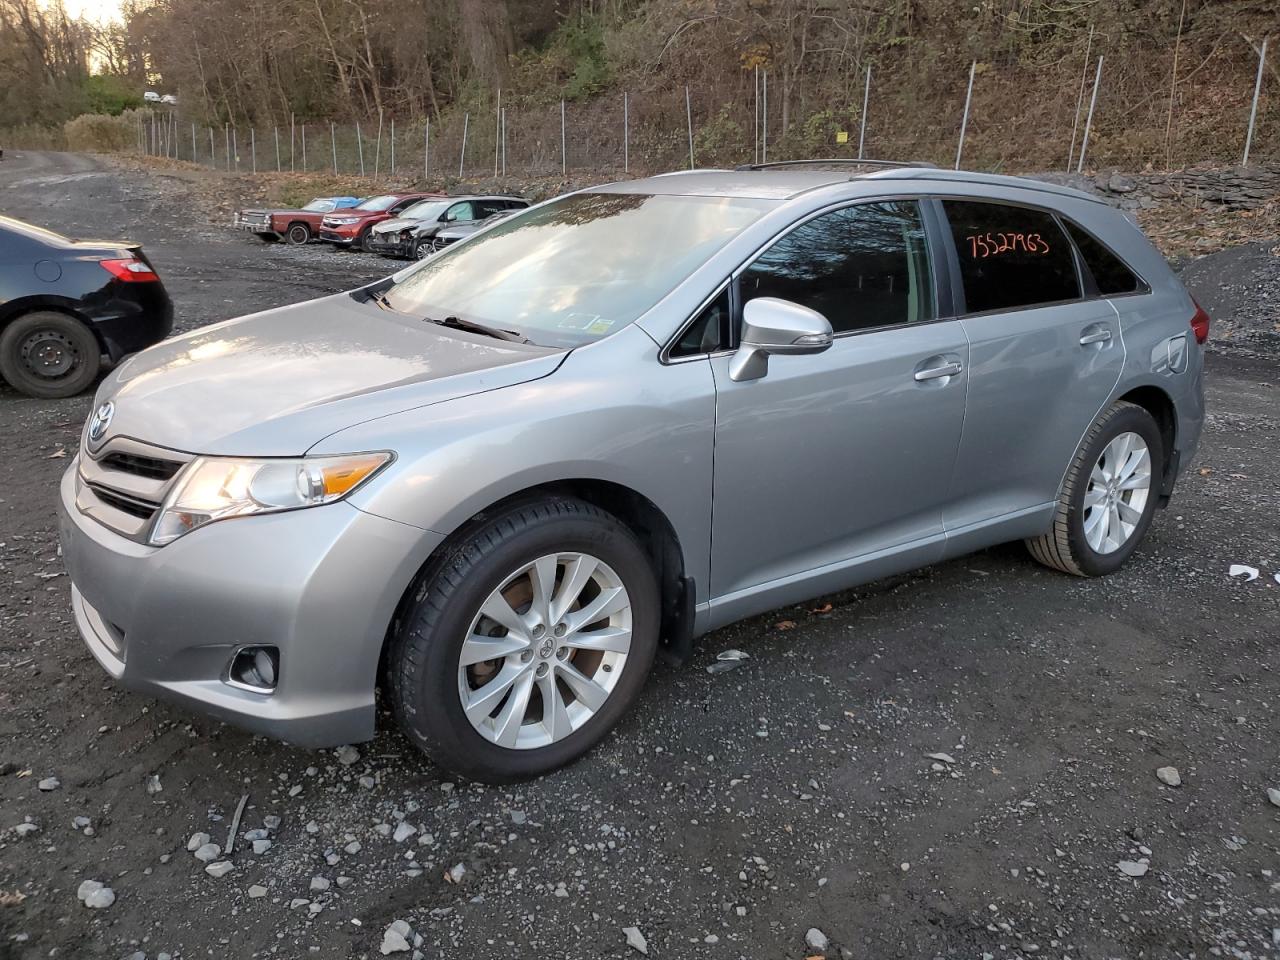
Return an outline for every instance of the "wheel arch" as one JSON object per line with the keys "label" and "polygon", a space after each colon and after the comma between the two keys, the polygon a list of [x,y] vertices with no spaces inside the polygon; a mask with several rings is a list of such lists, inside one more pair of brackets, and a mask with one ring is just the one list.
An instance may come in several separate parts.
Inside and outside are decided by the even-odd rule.
{"label": "wheel arch", "polygon": [[405,615],[427,582],[452,554],[481,526],[497,514],[521,504],[547,499],[568,498],[579,499],[601,509],[617,519],[634,534],[650,560],[659,585],[661,608],[660,636],[664,652],[678,661],[686,658],[692,646],[695,593],[694,583],[687,575],[686,557],[674,526],[662,510],[647,497],[624,484],[602,479],[580,477],[539,483],[501,497],[473,514],[451,530],[430,554],[406,586],[384,636],[377,676],[386,677],[388,654]]}
{"label": "wheel arch", "polygon": [[1178,468],[1176,453],[1178,436],[1178,421],[1176,405],[1169,393],[1156,384],[1144,384],[1132,388],[1116,398],[1114,402],[1128,402],[1143,408],[1153,417],[1159,427],[1164,457],[1162,468],[1160,499],[1162,505],[1168,500]]}
{"label": "wheel arch", "polygon": [[12,322],[28,314],[36,312],[53,312],[63,314],[77,321],[90,331],[102,352],[109,353],[106,343],[94,324],[75,308],[75,302],[59,296],[43,294],[17,298],[4,303],[0,308],[0,333]]}

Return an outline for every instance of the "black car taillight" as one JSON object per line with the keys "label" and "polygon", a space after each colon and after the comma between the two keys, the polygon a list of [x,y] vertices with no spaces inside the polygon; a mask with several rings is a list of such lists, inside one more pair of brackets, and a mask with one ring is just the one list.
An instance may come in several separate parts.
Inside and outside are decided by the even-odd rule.
{"label": "black car taillight", "polygon": [[1198,344],[1203,345],[1207,340],[1209,333],[1211,322],[1210,316],[1198,302],[1193,299],[1196,310],[1190,321],[1190,326]]}
{"label": "black car taillight", "polygon": [[99,261],[101,266],[119,280],[130,283],[143,282],[154,282],[159,280],[158,274],[144,261],[135,257],[117,259],[108,259]]}

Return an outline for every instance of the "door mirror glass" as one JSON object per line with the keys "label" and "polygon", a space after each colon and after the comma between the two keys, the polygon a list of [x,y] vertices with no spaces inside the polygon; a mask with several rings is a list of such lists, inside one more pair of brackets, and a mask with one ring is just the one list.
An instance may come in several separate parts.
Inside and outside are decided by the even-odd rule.
{"label": "door mirror glass", "polygon": [[730,377],[736,381],[759,379],[767,374],[769,355],[796,355],[822,352],[831,346],[834,338],[831,324],[821,313],[799,304],[773,297],[758,297],[744,306],[741,343],[730,364]]}

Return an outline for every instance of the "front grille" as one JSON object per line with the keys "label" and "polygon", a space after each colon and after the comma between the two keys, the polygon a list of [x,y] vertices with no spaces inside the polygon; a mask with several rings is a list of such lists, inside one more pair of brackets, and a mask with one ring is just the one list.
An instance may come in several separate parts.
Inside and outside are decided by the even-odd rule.
{"label": "front grille", "polygon": [[82,449],[78,471],[77,506],[85,514],[125,537],[144,543],[151,523],[182,468],[191,458],[186,454],[124,438],[112,438],[96,455]]}
{"label": "front grille", "polygon": [[157,480],[167,480],[174,476],[183,466],[183,462],[114,451],[101,459],[104,467]]}

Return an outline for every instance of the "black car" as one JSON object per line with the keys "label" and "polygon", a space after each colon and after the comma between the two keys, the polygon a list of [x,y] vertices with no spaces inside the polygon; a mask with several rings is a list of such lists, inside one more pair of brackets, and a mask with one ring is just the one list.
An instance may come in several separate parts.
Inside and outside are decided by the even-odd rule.
{"label": "black car", "polygon": [[83,391],[95,381],[104,358],[111,363],[161,340],[172,330],[173,305],[154,268],[139,245],[123,241],[72,240],[55,233],[12,219],[0,217],[0,374],[14,389],[32,396],[49,398],[68,397]]}

